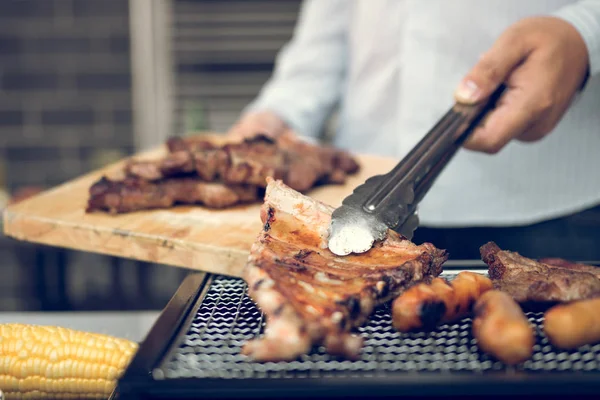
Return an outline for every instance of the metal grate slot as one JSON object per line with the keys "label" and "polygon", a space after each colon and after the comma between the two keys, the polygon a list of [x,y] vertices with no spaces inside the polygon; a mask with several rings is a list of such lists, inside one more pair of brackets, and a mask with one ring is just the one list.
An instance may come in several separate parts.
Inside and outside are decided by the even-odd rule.
{"label": "metal grate slot", "polygon": [[184,378],[222,378],[231,379],[254,378],[286,378],[379,377],[398,372],[423,373],[445,373],[464,372],[474,374],[481,374],[489,372],[509,372],[513,370],[533,373],[575,371],[600,372],[600,344],[585,346],[577,350],[569,351],[559,350],[550,345],[542,330],[543,312],[531,312],[527,315],[536,328],[537,341],[533,358],[516,367],[509,367],[480,351],[471,332],[471,318],[466,318],[458,323],[442,325],[436,331],[406,334],[397,332],[392,326],[389,306],[385,305],[376,310],[369,323],[358,330],[365,340],[360,359],[356,361],[337,359],[326,354],[323,348],[316,348],[310,353],[293,362],[275,362],[259,363],[250,361],[239,352],[244,343],[262,333],[265,323],[261,313],[247,295],[245,282],[239,279],[216,275],[189,326],[185,328],[160,366],[153,371],[154,380],[170,380]]}

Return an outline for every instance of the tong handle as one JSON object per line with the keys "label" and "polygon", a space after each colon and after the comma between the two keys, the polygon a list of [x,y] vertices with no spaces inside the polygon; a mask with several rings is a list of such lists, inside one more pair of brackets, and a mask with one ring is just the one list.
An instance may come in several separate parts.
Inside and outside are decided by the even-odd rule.
{"label": "tong handle", "polygon": [[408,214],[412,213],[419,202],[431,187],[437,177],[452,158],[465,140],[488,112],[493,109],[497,101],[505,89],[505,85],[501,85],[494,93],[485,100],[474,105],[455,104],[412,150],[409,154],[405,157],[387,174],[386,178],[366,201],[363,206],[366,212],[372,213],[387,205],[393,207],[402,196],[407,197],[406,193],[410,193],[409,198],[401,200],[409,204]]}

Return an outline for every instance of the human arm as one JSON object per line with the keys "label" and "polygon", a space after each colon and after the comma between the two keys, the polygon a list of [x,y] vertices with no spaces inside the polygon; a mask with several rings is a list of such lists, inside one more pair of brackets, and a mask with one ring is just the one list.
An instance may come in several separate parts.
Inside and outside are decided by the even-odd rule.
{"label": "human arm", "polygon": [[263,87],[258,96],[243,112],[239,120],[231,129],[230,134],[242,136],[251,136],[259,131],[275,137],[289,129],[303,136],[316,137],[336,104],[340,96],[347,58],[346,35],[350,9],[348,0],[304,0],[292,39],[278,54],[273,75]]}
{"label": "human arm", "polygon": [[493,154],[499,151],[513,139],[526,142],[537,141],[549,134],[562,118],[588,78],[600,74],[600,0],[582,0],[558,10],[551,15],[522,19],[508,28],[465,77],[454,94],[457,100],[464,103],[476,102],[488,96],[502,83],[507,84],[507,90],[496,107],[465,143],[465,148]]}

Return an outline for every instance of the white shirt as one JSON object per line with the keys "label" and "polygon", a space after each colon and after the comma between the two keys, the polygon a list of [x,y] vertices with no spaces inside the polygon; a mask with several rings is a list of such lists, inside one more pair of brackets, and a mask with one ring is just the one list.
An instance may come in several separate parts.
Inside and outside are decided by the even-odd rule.
{"label": "white shirt", "polygon": [[584,91],[554,131],[542,141],[526,144],[514,141],[494,156],[461,149],[420,204],[419,213],[423,225],[443,227],[522,225],[561,216],[600,204],[600,0],[574,1],[556,0],[307,0],[303,5],[293,39],[282,50],[277,59],[274,74],[247,111],[265,109],[276,112],[301,135],[317,137],[335,106],[339,104],[338,123],[334,144],[351,151],[403,158],[452,105],[455,86],[507,27],[523,17],[544,14],[553,14],[569,21],[579,30],[585,40],[591,60],[591,77]]}

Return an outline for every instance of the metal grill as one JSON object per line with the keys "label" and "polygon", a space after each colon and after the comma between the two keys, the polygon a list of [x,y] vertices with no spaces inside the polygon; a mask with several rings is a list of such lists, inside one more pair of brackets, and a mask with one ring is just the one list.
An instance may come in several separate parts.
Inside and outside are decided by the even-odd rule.
{"label": "metal grill", "polygon": [[466,318],[458,323],[443,325],[433,332],[399,333],[391,326],[390,305],[385,305],[376,310],[369,323],[358,330],[365,340],[360,359],[356,361],[338,359],[325,353],[324,348],[316,348],[310,353],[293,362],[277,362],[257,363],[240,354],[241,348],[246,341],[260,335],[266,323],[261,313],[247,295],[245,281],[238,279],[216,275],[188,328],[178,339],[162,363],[152,374],[155,380],[166,380],[184,378],[284,378],[375,377],[397,372],[463,372],[479,374],[490,372],[514,370],[528,372],[572,371],[600,371],[600,345],[588,345],[572,351],[559,350],[550,345],[542,330],[543,313],[530,311],[527,315],[536,328],[537,340],[533,357],[521,365],[514,367],[509,367],[480,351],[471,332],[471,318]]}

